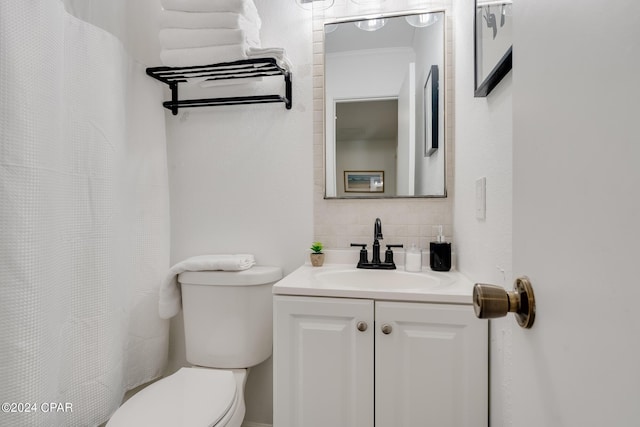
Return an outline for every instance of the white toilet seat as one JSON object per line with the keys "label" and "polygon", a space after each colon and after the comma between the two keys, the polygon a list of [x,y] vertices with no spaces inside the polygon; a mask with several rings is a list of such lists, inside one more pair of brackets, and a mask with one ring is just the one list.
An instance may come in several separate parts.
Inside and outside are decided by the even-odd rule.
{"label": "white toilet seat", "polygon": [[237,371],[200,368],[181,368],[179,371],[150,385],[136,394],[120,407],[108,422],[107,427],[126,427],[137,426],[174,427],[178,426],[191,427],[231,427],[237,423],[229,421],[244,418],[244,409],[243,389],[246,371]]}

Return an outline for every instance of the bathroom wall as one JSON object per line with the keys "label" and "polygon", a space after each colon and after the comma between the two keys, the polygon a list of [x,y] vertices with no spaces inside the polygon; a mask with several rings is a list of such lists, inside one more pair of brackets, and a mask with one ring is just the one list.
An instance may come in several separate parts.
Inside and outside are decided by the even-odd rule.
{"label": "bathroom wall", "polygon": [[[512,256],[511,252],[512,214],[512,73],[508,74],[486,98],[474,98],[473,27],[474,0],[461,0],[454,3],[455,47],[455,156],[456,160],[454,202],[454,238],[457,254],[458,269],[474,281],[501,285],[508,289],[512,287]],[[509,412],[508,395],[503,395],[503,389],[507,389],[511,380],[510,367],[510,350],[512,319],[500,319],[491,322],[490,334],[491,376],[491,426],[496,427],[507,425],[512,416]],[[475,189],[476,179],[486,177],[486,219],[480,220],[475,217]]]}
{"label": "bathroom wall", "polygon": [[[255,0],[263,22],[261,37],[263,47],[276,46],[285,48],[293,67],[293,108],[288,111],[282,103],[185,109],[174,117],[168,112],[166,118],[171,204],[172,234],[171,253],[172,263],[193,255],[212,253],[254,253],[259,264],[281,266],[286,275],[305,262],[307,249],[313,239],[312,176],[313,171],[311,137],[312,133],[311,50],[311,14],[290,0]],[[272,417],[272,370],[270,361],[251,370],[247,387],[247,422],[270,424]],[[181,314],[171,322],[170,372],[187,363],[184,356],[184,338]],[[231,94],[261,89],[253,83],[225,90]],[[196,88],[194,96],[209,96],[209,92]],[[280,77],[274,85],[282,85]]]}

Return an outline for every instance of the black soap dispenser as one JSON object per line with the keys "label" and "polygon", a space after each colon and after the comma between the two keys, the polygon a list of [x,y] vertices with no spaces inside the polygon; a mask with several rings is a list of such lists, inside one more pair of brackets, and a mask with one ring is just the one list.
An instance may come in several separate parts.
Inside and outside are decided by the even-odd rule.
{"label": "black soap dispenser", "polygon": [[430,242],[430,266],[433,271],[449,271],[451,268],[451,242],[445,242],[442,230],[443,228],[441,224],[438,228],[438,235],[435,242]]}

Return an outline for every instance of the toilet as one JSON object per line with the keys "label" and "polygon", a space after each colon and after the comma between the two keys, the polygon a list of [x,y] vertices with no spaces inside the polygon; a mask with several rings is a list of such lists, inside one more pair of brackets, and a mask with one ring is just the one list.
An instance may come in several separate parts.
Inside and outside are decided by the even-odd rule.
{"label": "toilet", "polygon": [[193,367],[182,368],[175,373],[148,386],[129,399],[118,409],[107,423],[107,427],[151,426],[158,427],[241,427],[245,413],[244,390],[249,368],[259,364],[270,357],[272,350],[272,285],[283,277],[280,267],[254,266],[249,269],[237,272],[217,271],[182,272],[177,278],[181,286],[187,360]]}

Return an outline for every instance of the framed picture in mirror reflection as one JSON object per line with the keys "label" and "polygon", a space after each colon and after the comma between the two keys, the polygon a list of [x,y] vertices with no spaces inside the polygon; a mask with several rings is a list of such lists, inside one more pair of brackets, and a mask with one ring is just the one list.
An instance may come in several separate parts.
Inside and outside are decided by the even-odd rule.
{"label": "framed picture in mirror reflection", "polygon": [[439,73],[437,65],[432,65],[425,82],[423,94],[424,104],[424,127],[425,131],[424,146],[424,157],[429,157],[438,149],[439,123]]}
{"label": "framed picture in mirror reflection", "polygon": [[344,171],[344,192],[367,193],[380,193],[384,192],[384,171]]}

